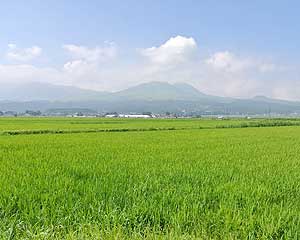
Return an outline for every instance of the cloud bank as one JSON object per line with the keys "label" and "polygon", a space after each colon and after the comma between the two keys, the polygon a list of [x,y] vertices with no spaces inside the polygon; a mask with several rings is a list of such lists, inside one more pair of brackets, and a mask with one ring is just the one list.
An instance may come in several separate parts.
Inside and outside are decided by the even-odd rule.
{"label": "cloud bank", "polygon": [[197,46],[196,41],[192,38],[188,38],[181,36],[177,36],[172,38],[171,38],[163,44],[160,46],[156,47],[152,47],[144,49],[143,49],[139,52],[150,61],[155,64],[168,65],[174,65],[188,61],[194,55],[197,50]]}
{"label": "cloud bank", "polygon": [[69,85],[92,89],[113,91],[123,89],[141,83],[150,81],[183,82],[191,84],[205,93],[232,97],[252,97],[256,95],[264,95],[276,98],[300,100],[300,76],[297,66],[284,66],[268,60],[251,56],[245,56],[228,50],[211,52],[207,54],[202,53],[195,39],[191,37],[174,36],[157,46],[152,46],[132,52],[130,57],[135,61],[128,61],[127,56],[122,56],[122,50],[113,43],[105,43],[100,46],[90,47],[73,44],[66,44],[62,46],[63,54],[67,55],[67,59],[60,67],[38,66],[28,63],[33,60],[38,61],[38,57],[42,55],[42,49],[37,46],[26,48],[19,48],[14,44],[9,43],[6,58],[14,62],[9,64],[0,64],[0,82],[4,87],[6,83],[21,83],[42,81],[50,83]]}
{"label": "cloud bank", "polygon": [[37,46],[33,46],[28,48],[18,48],[16,44],[10,43],[8,46],[7,57],[8,59],[17,61],[24,62],[30,61],[38,57],[42,54],[42,50],[41,48]]}

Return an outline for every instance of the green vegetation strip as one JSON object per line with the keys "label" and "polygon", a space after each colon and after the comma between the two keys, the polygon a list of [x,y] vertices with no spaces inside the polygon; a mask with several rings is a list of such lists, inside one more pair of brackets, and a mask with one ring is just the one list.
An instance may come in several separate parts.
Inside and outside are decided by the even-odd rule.
{"label": "green vegetation strip", "polygon": [[294,121],[290,120],[286,121],[276,120],[263,120],[265,121],[251,122],[242,122],[238,124],[220,125],[216,126],[216,128],[240,128],[257,127],[272,127],[291,126],[300,126],[300,122],[298,121]]}
{"label": "green vegetation strip", "polygon": [[91,129],[86,128],[84,129],[40,129],[18,130],[8,130],[0,131],[0,135],[24,135],[45,134],[61,134],[82,133],[86,133],[109,132],[130,132],[153,131],[162,131],[185,130],[209,129],[239,128],[243,128],[264,127],[270,127],[293,126],[300,126],[300,121],[290,121],[292,120],[287,121],[275,120],[263,120],[265,121],[244,122],[240,122],[232,124],[228,124],[211,126],[197,126],[175,127],[161,127],[139,128],[113,128]]}
{"label": "green vegetation strip", "polygon": [[82,129],[62,130],[54,130],[50,129],[40,130],[22,130],[2,131],[0,135],[23,135],[44,134],[61,134],[82,133],[87,133],[108,132],[127,132],[148,131],[164,131],[179,130],[183,130],[186,128],[176,128],[172,127],[170,128],[144,128],[138,129],[132,128],[112,129]]}

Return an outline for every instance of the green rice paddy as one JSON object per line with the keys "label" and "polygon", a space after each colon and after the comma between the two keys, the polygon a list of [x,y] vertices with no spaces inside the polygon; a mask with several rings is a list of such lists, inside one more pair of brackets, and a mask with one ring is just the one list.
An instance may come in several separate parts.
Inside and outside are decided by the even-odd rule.
{"label": "green rice paddy", "polygon": [[299,239],[300,231],[300,125],[300,120],[292,119],[265,120],[261,119],[214,120],[210,119],[149,119],[57,118],[0,118],[0,238],[5,239]]}

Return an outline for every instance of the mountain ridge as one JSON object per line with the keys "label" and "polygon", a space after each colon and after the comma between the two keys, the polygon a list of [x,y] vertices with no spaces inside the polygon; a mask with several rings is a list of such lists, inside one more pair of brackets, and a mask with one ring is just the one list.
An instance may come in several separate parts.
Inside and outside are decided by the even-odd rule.
{"label": "mountain ridge", "polygon": [[50,101],[72,101],[95,100],[111,100],[115,98],[119,101],[119,98],[125,98],[133,100],[197,100],[205,98],[210,99],[214,98],[220,100],[220,99],[227,100],[247,100],[271,102],[282,102],[297,103],[297,101],[293,101],[271,98],[261,95],[254,96],[253,98],[245,98],[239,99],[228,97],[224,97],[205,94],[189,84],[181,82],[171,84],[167,82],[153,81],[139,84],[120,91],[113,92],[85,89],[77,87],[65,85],[60,85],[36,82],[32,82],[0,89],[0,101],[41,101],[45,100]]}
{"label": "mountain ridge", "polygon": [[170,83],[154,81],[154,82],[143,83],[118,92],[114,93],[116,96],[128,98],[138,100],[196,100],[203,97],[208,96],[201,92],[192,86],[188,84],[184,83],[180,83],[170,84]]}
{"label": "mountain ridge", "polygon": [[[140,84],[121,91],[113,92],[103,92],[91,90],[87,90],[75,87],[48,84],[34,83],[19,86],[18,88],[4,89],[0,89],[0,111],[14,110],[19,112],[27,110],[40,110],[44,111],[51,108],[89,108],[101,112],[148,112],[160,113],[168,111],[171,112],[195,112],[201,114],[266,114],[272,112],[283,114],[300,114],[300,103],[296,102],[269,98],[264,96],[256,96],[252,98],[244,99],[231,98],[208,95],[200,91],[187,83],[178,83],[172,84],[158,81]],[[15,96],[9,99],[4,97],[11,95]]]}

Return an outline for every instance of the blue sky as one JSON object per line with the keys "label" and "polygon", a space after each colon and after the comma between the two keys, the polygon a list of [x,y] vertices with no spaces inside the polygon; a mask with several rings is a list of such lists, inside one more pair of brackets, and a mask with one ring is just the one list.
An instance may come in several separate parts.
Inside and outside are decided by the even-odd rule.
{"label": "blue sky", "polygon": [[[23,71],[25,65],[39,72],[36,76],[44,76],[45,69],[51,73],[43,78],[56,83],[69,84],[77,86],[102,90],[117,90],[141,82],[153,80],[168,81],[181,81],[175,76],[181,76],[182,80],[213,94],[247,97],[259,94],[283,98],[300,99],[297,93],[289,93],[289,89],[298,84],[299,76],[297,69],[299,65],[300,41],[300,2],[295,0],[279,1],[264,0],[240,1],[229,0],[219,1],[215,0],[207,1],[134,0],[120,1],[115,0],[107,1],[78,1],[64,0],[40,1],[36,0],[18,1],[1,1],[0,16],[1,37],[0,42],[0,63],[3,68],[24,66],[14,71]],[[174,54],[178,49],[161,52],[158,48],[177,36],[182,36],[175,44],[188,44],[180,50],[186,55],[180,57],[180,62],[168,65],[153,61],[153,54]],[[225,59],[227,65],[234,65],[223,79],[224,86],[232,84],[233,90],[214,89],[199,78],[213,79],[222,77],[224,73],[207,68],[204,63],[214,64],[213,57]],[[63,74],[65,64],[80,60],[87,66],[93,62],[93,69],[88,68],[86,75],[80,71],[81,77]],[[264,69],[281,69],[275,73],[262,74],[255,71],[254,65],[265,64]],[[188,38],[195,40],[194,54],[190,54]],[[18,76],[13,78],[14,82],[41,81],[38,79],[22,79]],[[249,88],[239,92],[238,88],[253,80],[253,83]],[[144,50],[156,47],[157,51],[147,55]],[[275,77],[274,84],[278,90],[267,90]],[[242,78],[241,82],[231,82],[230,78]],[[66,48],[65,44],[83,48],[82,49]],[[108,54],[109,61],[103,60],[103,48],[106,55]],[[289,86],[283,91],[278,91],[284,84]],[[96,57],[89,57],[101,54],[101,61]],[[20,54],[31,55],[20,59]],[[126,76],[127,80],[120,80],[120,76]],[[239,69],[238,73],[233,74],[233,69]],[[130,72],[138,70],[136,76]],[[105,51],[113,48],[114,53]],[[198,56],[191,60],[190,55]],[[199,67],[203,72],[196,72]],[[248,64],[249,68],[241,67]],[[37,46],[40,50],[32,49]],[[90,81],[84,82],[87,77]]]}

